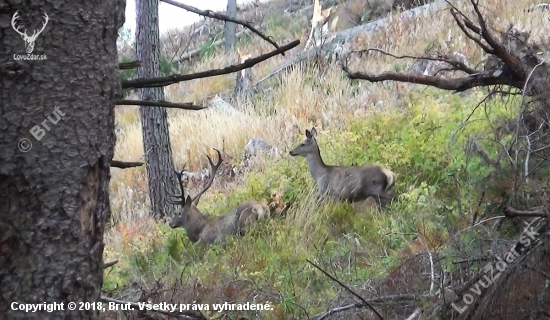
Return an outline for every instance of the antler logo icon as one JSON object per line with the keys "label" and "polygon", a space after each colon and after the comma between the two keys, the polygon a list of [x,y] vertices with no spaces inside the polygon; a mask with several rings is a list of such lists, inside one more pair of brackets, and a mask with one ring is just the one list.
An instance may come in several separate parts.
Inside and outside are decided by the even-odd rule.
{"label": "antler logo icon", "polygon": [[41,29],[39,30],[34,30],[32,35],[30,36],[27,35],[27,30],[25,29],[26,30],[22,33],[16,25],[16,22],[19,17],[18,11],[16,11],[13,16],[11,22],[11,24],[14,30],[19,34],[20,34],[25,43],[26,52],[30,54],[31,53],[33,52],[36,39],[42,32],[45,28],[49,20],[48,14],[44,13],[44,18],[45,20]]}

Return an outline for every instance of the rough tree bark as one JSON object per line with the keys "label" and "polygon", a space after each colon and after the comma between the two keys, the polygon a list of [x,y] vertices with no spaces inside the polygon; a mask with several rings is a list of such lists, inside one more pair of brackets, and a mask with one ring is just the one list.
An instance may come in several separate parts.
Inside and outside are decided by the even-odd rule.
{"label": "rough tree bark", "polygon": [[[231,52],[234,48],[236,40],[236,24],[232,22],[225,22],[225,50],[227,53]],[[237,5],[236,0],[227,0],[227,8],[226,15],[230,18],[235,19],[236,17]]]}
{"label": "rough tree bark", "polygon": [[[34,0],[15,5],[13,1],[0,3],[0,109],[0,248],[0,319],[41,319],[52,318],[89,319],[98,318],[99,310],[67,310],[68,302],[98,302],[103,279],[103,242],[104,224],[110,213],[108,186],[110,178],[109,165],[112,158],[115,140],[114,127],[114,104],[119,85],[116,39],[118,30],[124,22],[125,0],[108,1],[100,0],[83,2]],[[17,10],[21,18],[18,22],[21,32],[42,26],[46,13],[49,19],[42,33],[37,37],[33,53],[44,60],[18,60],[25,52],[24,41],[12,28],[10,21]],[[32,313],[12,309],[15,303],[64,303],[64,311],[47,312],[43,310]]]}
{"label": "rough tree bark", "polygon": [[[140,106],[140,113],[142,129],[143,143],[148,180],[149,196],[151,204],[151,215],[159,217],[170,216],[174,207],[167,202],[167,191],[173,192],[177,189],[174,174],[174,166],[170,141],[166,108],[156,107]],[[136,48],[137,60],[142,61],[142,65],[137,71],[138,78],[160,77],[160,48],[158,14],[159,0],[136,0]],[[164,101],[164,88],[154,87],[152,88],[142,88],[138,90],[140,100],[153,101]]]}

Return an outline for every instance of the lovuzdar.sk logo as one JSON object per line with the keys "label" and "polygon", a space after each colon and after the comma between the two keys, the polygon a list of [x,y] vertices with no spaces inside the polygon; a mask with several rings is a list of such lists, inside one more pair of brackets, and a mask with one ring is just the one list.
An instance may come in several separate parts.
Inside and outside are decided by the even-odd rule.
{"label": "lovuzdar.sk logo", "polygon": [[43,60],[47,59],[45,54],[40,55],[32,54],[35,46],[35,42],[38,36],[43,32],[46,27],[48,23],[49,19],[48,15],[44,12],[42,25],[40,29],[33,29],[32,35],[27,35],[27,29],[21,30],[23,27],[17,25],[21,23],[17,20],[20,18],[19,11],[16,11],[13,16],[11,22],[12,28],[21,36],[24,41],[26,53],[26,55],[14,54],[14,60]]}

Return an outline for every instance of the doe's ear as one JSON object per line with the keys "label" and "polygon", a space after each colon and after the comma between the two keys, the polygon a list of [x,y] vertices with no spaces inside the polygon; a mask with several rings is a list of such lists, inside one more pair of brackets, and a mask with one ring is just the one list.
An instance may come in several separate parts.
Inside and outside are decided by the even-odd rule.
{"label": "doe's ear", "polygon": [[305,133],[307,139],[311,139],[312,137],[312,136],[311,132],[307,129],[306,128]]}
{"label": "doe's ear", "polygon": [[317,136],[317,132],[315,127],[313,127],[310,133],[311,135],[311,137],[315,138]]}

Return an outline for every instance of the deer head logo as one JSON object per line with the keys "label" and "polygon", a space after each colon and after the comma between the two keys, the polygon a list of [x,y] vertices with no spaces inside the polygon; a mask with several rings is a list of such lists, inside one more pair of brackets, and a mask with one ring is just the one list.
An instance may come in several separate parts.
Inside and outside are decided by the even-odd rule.
{"label": "deer head logo", "polygon": [[27,30],[25,29],[26,30],[22,33],[16,25],[16,22],[19,17],[18,11],[16,11],[12,18],[11,23],[12,26],[15,31],[19,34],[20,34],[25,43],[26,52],[30,54],[31,53],[33,52],[36,39],[42,32],[45,28],[49,20],[48,14],[44,13],[44,18],[45,20],[41,29],[39,30],[34,30],[32,35],[31,36],[27,35]]}

